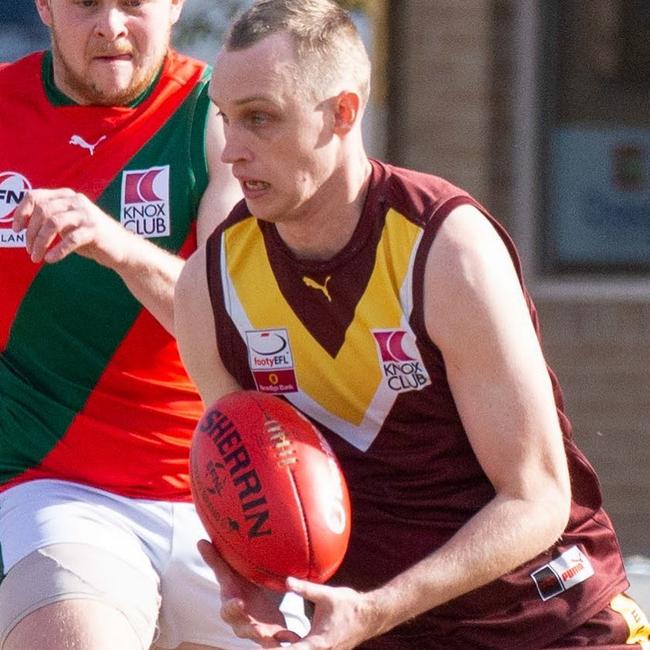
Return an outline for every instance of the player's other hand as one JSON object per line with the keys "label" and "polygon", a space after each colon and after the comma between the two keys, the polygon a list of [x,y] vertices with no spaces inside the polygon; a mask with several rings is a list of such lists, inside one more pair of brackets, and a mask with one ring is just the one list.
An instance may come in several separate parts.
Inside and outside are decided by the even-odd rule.
{"label": "player's other hand", "polygon": [[60,261],[73,251],[106,266],[113,267],[120,263],[125,250],[124,238],[131,236],[119,223],[105,213],[84,195],[67,188],[59,189],[39,189],[29,191],[14,211],[13,230],[18,232],[26,228],[26,249],[32,261],[52,263]]}
{"label": "player's other hand", "polygon": [[198,542],[198,549],[206,563],[212,568],[220,585],[222,598],[221,617],[231,626],[237,637],[251,639],[264,648],[275,648],[282,642],[297,642],[301,637],[286,628],[284,618],[279,609],[281,595],[258,586],[245,579],[231,569],[227,563],[221,558],[212,544],[205,539]]}
{"label": "player's other hand", "polygon": [[213,570],[221,586],[223,600],[221,615],[239,637],[251,639],[263,647],[279,650],[288,648],[294,650],[350,650],[379,632],[377,609],[373,604],[371,596],[345,587],[332,587],[294,578],[287,579],[287,590],[297,594],[314,605],[314,610],[310,633],[302,639],[284,627],[283,618],[278,609],[278,594],[257,586],[235,573],[220,556],[210,542],[202,539],[197,547],[206,562]]}
{"label": "player's other hand", "polygon": [[314,608],[310,633],[302,639],[286,647],[296,650],[350,650],[379,633],[379,622],[377,618],[377,610],[373,603],[371,594],[362,593],[346,587],[332,587],[289,577],[287,581],[287,588],[313,604]]}

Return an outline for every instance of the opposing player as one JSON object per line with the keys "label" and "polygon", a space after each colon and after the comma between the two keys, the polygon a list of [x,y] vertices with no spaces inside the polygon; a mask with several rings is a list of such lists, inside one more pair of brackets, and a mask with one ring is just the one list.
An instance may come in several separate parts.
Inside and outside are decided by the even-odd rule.
{"label": "opposing player", "polygon": [[362,142],[361,121],[368,97],[370,63],[350,17],[330,0],[259,0],[234,25],[216,62],[210,93],[226,124],[223,160],[231,165],[246,197],[186,265],[177,286],[176,330],[184,361],[207,402],[236,386],[281,394],[315,422],[333,446],[346,473],[352,499],[352,537],[344,564],[326,587],[290,578],[287,586],[316,605],[310,634],[300,641],[286,631],[261,592],[227,569],[208,544],[202,547],[230,599],[221,611],[238,633],[271,648],[293,638],[292,649],[486,649],[648,645],[648,624],[642,612],[624,593],[628,585],[615,534],[604,510],[595,473],[573,442],[556,378],[547,368],[538,340],[536,314],[524,286],[514,245],[501,226],[467,193],[442,179],[367,159]]}
{"label": "opposing player", "polygon": [[184,260],[241,195],[227,167],[219,161],[223,134],[207,95],[207,66],[169,50],[170,31],[182,10],[183,0],[102,1],[36,0],[39,14],[51,31],[52,51],[33,54],[0,70],[0,274],[2,290],[0,318],[0,544],[3,567],[0,588],[0,646],[4,650],[120,649],[173,648],[242,648],[254,645],[240,640],[213,614],[219,598],[218,586],[196,552],[196,540],[205,535],[190,501],[187,460],[190,436],[203,405],[182,367],[172,335],[173,288]]}

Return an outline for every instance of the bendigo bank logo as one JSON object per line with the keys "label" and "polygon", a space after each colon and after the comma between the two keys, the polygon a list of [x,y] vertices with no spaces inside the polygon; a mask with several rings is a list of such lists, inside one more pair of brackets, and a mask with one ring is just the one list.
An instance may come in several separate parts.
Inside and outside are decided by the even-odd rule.
{"label": "bendigo bank logo", "polygon": [[246,331],[246,338],[249,366],[255,380],[258,391],[269,393],[288,393],[297,391],[297,380],[287,329],[272,329]]}
{"label": "bendigo bank logo", "polygon": [[170,236],[170,220],[169,187],[170,170],[168,165],[161,167],[154,167],[144,170],[131,170],[123,172],[122,180],[120,217],[122,225],[128,230],[147,238]]}
{"label": "bendigo bank logo", "polygon": [[377,344],[382,370],[388,386],[391,390],[400,393],[415,390],[419,390],[430,384],[430,379],[422,361],[415,342],[415,336],[408,330],[373,330],[372,333]]}
{"label": "bendigo bank logo", "polygon": [[30,182],[22,175],[16,172],[10,171],[0,172],[0,247],[9,248],[16,248],[25,246],[25,232],[15,233],[11,227],[15,210],[17,206],[24,197],[27,192],[32,189]]}

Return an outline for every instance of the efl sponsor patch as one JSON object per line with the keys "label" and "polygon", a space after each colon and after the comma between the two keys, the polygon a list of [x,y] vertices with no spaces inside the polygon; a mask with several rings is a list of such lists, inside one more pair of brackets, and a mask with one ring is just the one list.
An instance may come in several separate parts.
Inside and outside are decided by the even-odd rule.
{"label": "efl sponsor patch", "polygon": [[25,246],[25,230],[15,234],[11,227],[15,210],[17,206],[24,197],[27,191],[31,190],[32,186],[28,179],[21,174],[13,171],[0,172],[0,247],[7,248],[21,248]]}
{"label": "efl sponsor patch", "polygon": [[126,229],[147,238],[165,237],[170,235],[170,203],[169,198],[170,176],[170,169],[169,165],[141,170],[132,170],[124,171],[122,177],[120,221]]}
{"label": "efl sponsor patch", "polygon": [[275,394],[297,392],[298,388],[288,333],[286,329],[273,329],[269,330],[246,331],[246,339],[248,351],[249,366],[253,375],[257,388],[261,392]]}
{"label": "efl sponsor patch", "polygon": [[531,574],[541,598],[546,601],[583,582],[594,575],[594,570],[588,558],[577,546],[573,546],[552,561],[536,570]]}
{"label": "efl sponsor patch", "polygon": [[430,384],[430,378],[425,368],[415,342],[415,336],[408,330],[371,330],[377,345],[380,364],[386,383],[390,390],[399,393],[415,390],[419,390]]}

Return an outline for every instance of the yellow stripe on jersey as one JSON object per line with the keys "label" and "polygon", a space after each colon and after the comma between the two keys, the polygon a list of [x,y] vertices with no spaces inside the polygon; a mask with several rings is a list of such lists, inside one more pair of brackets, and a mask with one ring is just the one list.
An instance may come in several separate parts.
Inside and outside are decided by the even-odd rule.
{"label": "yellow stripe on jersey", "polygon": [[638,604],[632,599],[623,594],[619,594],[610,602],[610,608],[622,615],[628,625],[629,635],[626,644],[631,645],[638,645],[644,650],[650,650],[650,623],[645,614]]}
{"label": "yellow stripe on jersey", "polygon": [[[271,269],[262,234],[254,218],[246,219],[229,228],[224,235],[225,269],[228,275],[228,288],[237,295],[229,297],[240,304],[251,327],[256,330],[283,328],[288,331],[299,389],[331,414],[357,427],[363,421],[383,379],[376,343],[371,329],[403,329],[409,326],[401,298],[407,285],[407,301],[410,306],[410,274],[415,247],[423,230],[395,211],[389,210],[378,247],[374,268],[346,333],[344,342],[335,359],[325,350],[298,318],[283,295]],[[392,403],[386,405],[382,417],[388,413]],[[332,301],[336,304],[336,294],[332,293]]]}

